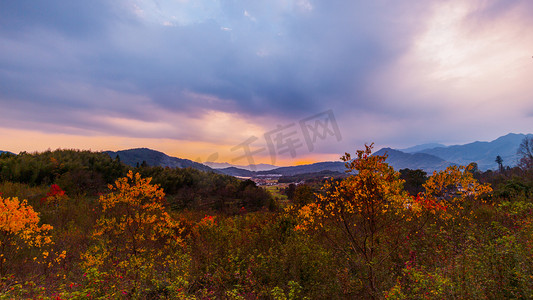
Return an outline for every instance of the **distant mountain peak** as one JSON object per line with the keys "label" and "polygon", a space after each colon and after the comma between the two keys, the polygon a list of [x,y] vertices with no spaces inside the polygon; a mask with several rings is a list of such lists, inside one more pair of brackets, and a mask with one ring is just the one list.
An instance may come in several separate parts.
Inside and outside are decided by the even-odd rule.
{"label": "distant mountain peak", "polygon": [[387,155],[386,163],[387,163],[397,170],[408,168],[409,169],[419,169],[423,170],[427,172],[431,172],[435,170],[443,170],[448,166],[453,164],[439,157],[433,155],[422,153],[406,153],[402,151],[390,148],[382,148],[372,155]]}
{"label": "distant mountain peak", "polygon": [[491,141],[478,141],[462,145],[456,145],[440,148],[426,149],[419,152],[434,155],[459,165],[467,165],[473,162],[477,163],[480,170],[497,169],[498,165],[495,161],[496,156],[502,157],[504,166],[515,166],[518,161],[517,151],[522,140],[527,136],[533,136],[532,134],[520,134],[510,133]]}
{"label": "distant mountain peak", "polygon": [[222,163],[214,162],[204,162],[203,164],[208,166],[214,169],[224,169],[232,167],[250,171],[267,171],[278,168],[280,167],[278,166],[267,164],[257,164],[244,166],[242,165],[234,165],[226,162]]}
{"label": "distant mountain peak", "polygon": [[[521,142],[526,136],[533,136],[532,134],[520,134],[510,133],[489,142],[476,141],[468,144],[447,146],[437,143],[428,143],[404,149],[383,148],[373,154],[381,155],[388,154],[387,162],[397,170],[405,168],[414,169],[421,169],[427,172],[443,169],[450,165],[467,165],[472,162],[477,163],[480,170],[497,169],[495,157],[499,155],[503,158],[504,166],[514,166],[518,160],[516,153]],[[149,166],[190,167],[205,171],[218,172],[236,176],[248,176],[270,174],[281,174],[286,176],[327,171],[339,172],[343,173],[346,169],[344,163],[340,161],[330,162],[322,162],[305,165],[285,167],[278,167],[271,165],[237,166],[226,163],[216,163],[210,162],[205,165],[186,159],[168,156],[162,152],[146,148],[136,148],[122,151],[105,151],[114,159],[118,154],[122,162],[132,166],[145,161]]]}
{"label": "distant mountain peak", "polygon": [[143,163],[141,162],[146,162],[150,166],[158,166],[176,168],[186,168],[188,167],[208,172],[218,172],[207,166],[187,159],[183,159],[166,155],[165,153],[147,148],[136,148],[117,151],[103,151],[113,158],[119,155],[121,162],[134,167]]}

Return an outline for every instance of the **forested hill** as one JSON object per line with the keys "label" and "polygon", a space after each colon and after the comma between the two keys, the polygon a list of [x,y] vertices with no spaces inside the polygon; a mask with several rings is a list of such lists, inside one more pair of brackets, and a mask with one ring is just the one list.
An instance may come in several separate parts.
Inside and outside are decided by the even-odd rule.
{"label": "forested hill", "polygon": [[169,156],[164,153],[154,150],[146,148],[135,148],[137,149],[132,149],[117,151],[106,151],[104,152],[114,159],[118,156],[121,162],[127,165],[134,167],[142,165],[144,161],[147,166],[158,166],[174,168],[192,168],[207,172],[222,173],[203,164],[192,161],[187,159],[183,159]]}
{"label": "forested hill", "polygon": [[17,155],[8,155],[4,154],[0,155],[0,181],[7,181],[28,184],[34,186],[40,185],[59,184],[64,188],[75,193],[83,191],[91,193],[96,193],[105,190],[108,184],[125,174],[126,170],[125,166],[116,160],[111,159],[108,155],[98,152],[74,150],[57,150],[38,153],[30,153],[22,152]]}
{"label": "forested hill", "polygon": [[26,184],[33,186],[47,186],[56,184],[64,190],[69,195],[79,195],[94,196],[108,192],[108,184],[112,184],[115,180],[126,175],[129,170],[139,173],[145,178],[151,177],[153,183],[162,187],[167,196],[168,203],[171,207],[213,209],[228,212],[238,211],[242,207],[252,210],[258,209],[271,204],[272,198],[268,192],[256,186],[254,182],[249,180],[243,181],[231,176],[210,172],[205,172],[192,168],[179,168],[142,166],[136,167],[127,166],[116,157],[112,159],[107,153],[75,150],[56,150],[39,153],[21,153],[17,155],[0,154],[0,182],[8,182]]}
{"label": "forested hill", "polygon": [[401,151],[388,148],[382,148],[373,155],[387,155],[387,163],[397,170],[406,169],[413,169],[411,170],[419,169],[423,170],[427,172],[432,172],[436,170],[444,170],[448,166],[453,164],[439,157],[432,155],[424,153],[405,153]]}

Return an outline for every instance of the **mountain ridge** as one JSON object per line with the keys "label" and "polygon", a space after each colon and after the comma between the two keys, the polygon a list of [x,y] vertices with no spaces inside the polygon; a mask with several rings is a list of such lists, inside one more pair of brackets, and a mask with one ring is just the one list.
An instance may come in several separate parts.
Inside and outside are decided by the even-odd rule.
{"label": "mountain ridge", "polygon": [[478,141],[461,145],[454,145],[423,150],[416,153],[423,153],[433,155],[459,165],[466,165],[472,162],[477,163],[480,170],[497,169],[498,165],[495,161],[496,156],[501,156],[505,166],[515,166],[518,162],[518,157],[517,152],[520,144],[525,137],[533,137],[533,134],[520,134],[510,133],[494,140],[486,142]]}
{"label": "mountain ridge", "polygon": [[[398,170],[406,168],[411,169],[421,169],[427,172],[443,169],[450,165],[467,165],[472,162],[477,163],[480,170],[497,169],[495,159],[498,154],[502,157],[506,166],[515,166],[519,158],[516,153],[521,142],[526,137],[533,137],[533,134],[517,134],[511,133],[489,142],[476,141],[462,145],[455,145],[430,148],[425,148],[432,145],[443,145],[434,143],[418,145],[403,150],[408,151],[414,151],[418,149],[424,149],[418,152],[407,153],[400,150],[386,147],[374,152],[374,155],[388,154],[387,163]],[[134,167],[144,161],[149,165],[153,166],[176,167],[180,168],[191,167],[204,171],[221,173],[234,176],[245,177],[274,174],[289,176],[326,171],[345,173],[345,162],[339,161],[320,162],[304,165],[280,167],[267,170],[253,170],[241,168],[226,163],[230,167],[217,169],[186,159],[169,156],[161,152],[145,148],[136,148],[119,151],[104,151],[114,159],[118,154],[122,162]],[[225,163],[218,163],[220,167]]]}
{"label": "mountain ridge", "polygon": [[244,166],[242,165],[234,165],[226,162],[222,163],[212,162],[204,162],[203,164],[208,166],[214,169],[224,169],[232,167],[250,171],[267,171],[279,168],[279,166],[277,166],[269,164],[256,164]]}
{"label": "mountain ridge", "polygon": [[328,161],[324,162],[319,162],[311,164],[301,165],[295,166],[281,167],[268,171],[255,172],[259,175],[275,174],[279,174],[285,176],[291,176],[300,174],[311,173],[317,173],[323,171],[332,171],[343,172],[346,170],[344,162],[338,161]]}
{"label": "mountain ridge", "polygon": [[220,172],[202,164],[186,159],[169,156],[165,153],[147,148],[135,148],[133,149],[115,151],[105,151],[103,152],[114,158],[118,156],[122,163],[135,167],[137,164],[141,165],[144,161],[150,166],[159,166],[175,168],[184,168],[191,167],[202,171],[220,173]]}
{"label": "mountain ridge", "polygon": [[439,157],[430,154],[422,153],[407,153],[397,150],[390,148],[382,148],[372,155],[387,155],[387,163],[397,170],[408,168],[409,169],[420,169],[428,172],[444,170],[444,169],[449,166],[454,164]]}
{"label": "mountain ridge", "polygon": [[414,153],[422,151],[428,149],[436,148],[441,147],[448,147],[444,145],[439,143],[424,143],[426,144],[422,144],[414,146],[408,148],[400,149],[394,149],[406,153]]}

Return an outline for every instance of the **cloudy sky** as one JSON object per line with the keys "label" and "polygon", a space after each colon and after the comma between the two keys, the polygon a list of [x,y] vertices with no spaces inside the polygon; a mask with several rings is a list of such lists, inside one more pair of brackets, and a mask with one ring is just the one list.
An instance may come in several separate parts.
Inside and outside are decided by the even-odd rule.
{"label": "cloudy sky", "polygon": [[375,142],[378,148],[387,146],[399,148],[430,142],[453,144],[491,140],[508,133],[531,133],[533,126],[533,1],[523,0],[330,1],[306,0],[113,0],[72,1],[68,0],[7,0],[0,3],[0,149],[14,152],[66,148],[108,150],[147,147],[192,160],[246,164],[250,156],[244,156],[247,146],[256,162],[290,164],[336,159],[343,153],[362,148],[365,143]]}

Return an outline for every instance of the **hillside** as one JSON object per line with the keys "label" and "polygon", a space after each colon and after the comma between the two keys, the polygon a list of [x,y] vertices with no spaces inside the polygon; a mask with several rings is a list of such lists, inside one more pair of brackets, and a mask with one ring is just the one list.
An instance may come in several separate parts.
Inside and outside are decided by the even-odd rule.
{"label": "hillside", "polygon": [[[2,299],[207,299],[206,294],[215,299],[371,299],[374,294],[365,290],[368,267],[365,257],[364,244],[371,241],[381,263],[375,265],[375,273],[388,280],[379,281],[379,298],[396,299],[424,299],[431,290],[431,299],[526,299],[533,294],[530,277],[533,272],[531,237],[532,229],[531,200],[533,196],[533,173],[515,169],[504,172],[487,172],[476,174],[479,182],[467,171],[451,170],[430,180],[439,182],[424,194],[412,198],[427,180],[424,172],[408,170],[394,175],[371,157],[363,157],[357,164],[357,170],[367,170],[344,182],[347,173],[325,172],[278,178],[285,184],[258,186],[254,181],[188,168],[141,167],[129,168],[105,153],[73,150],[57,150],[16,155],[0,155],[0,213],[3,220],[2,268],[8,276],[0,279],[4,287]],[[422,156],[381,148],[396,160]],[[325,177],[335,177],[335,183],[327,183]],[[443,262],[461,262],[448,264],[442,269]],[[26,237],[37,243],[28,244]],[[347,228],[361,231],[342,231]]]}
{"label": "hillside", "polygon": [[144,161],[150,166],[158,166],[176,168],[192,168],[207,172],[212,172],[221,173],[207,166],[187,159],[183,159],[169,156],[161,152],[146,148],[137,148],[135,149],[117,151],[106,151],[103,152],[114,158],[118,155],[122,163],[134,167],[138,164],[140,165]]}
{"label": "hillside", "polygon": [[423,170],[427,172],[432,172],[436,170],[444,170],[448,166],[453,164],[439,157],[433,155],[422,153],[405,153],[401,151],[388,148],[383,148],[373,154],[376,155],[382,155],[387,154],[388,156],[386,162],[394,168],[394,169],[399,170],[406,168],[416,170],[414,169],[419,169]]}
{"label": "hillside", "polygon": [[418,153],[430,154],[459,165],[466,165],[472,162],[476,162],[480,170],[495,169],[498,167],[495,161],[496,156],[500,155],[503,159],[503,164],[506,166],[515,166],[518,161],[517,151],[522,140],[527,136],[533,136],[531,133],[527,135],[510,133],[490,142],[482,142],[478,141],[462,145],[457,145],[445,147],[440,147],[424,150]]}
{"label": "hillside", "polygon": [[223,173],[224,174],[239,177],[253,177],[256,173],[256,172],[243,169],[235,167],[229,167],[221,169],[216,169],[219,171]]}
{"label": "hillside", "polygon": [[403,149],[395,149],[405,153],[413,153],[420,152],[424,150],[429,149],[440,147],[446,147],[445,145],[438,143],[428,143],[424,144],[418,145],[415,146]]}

